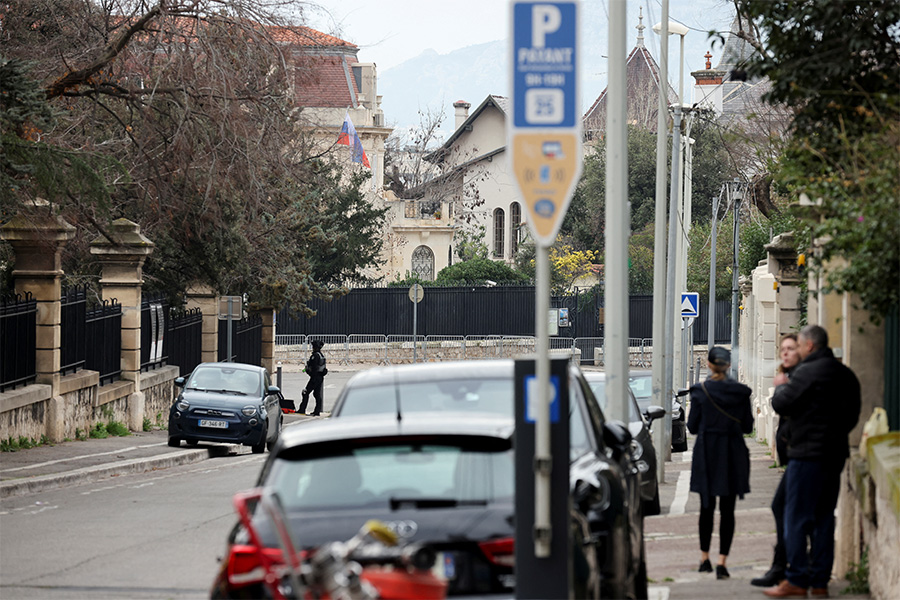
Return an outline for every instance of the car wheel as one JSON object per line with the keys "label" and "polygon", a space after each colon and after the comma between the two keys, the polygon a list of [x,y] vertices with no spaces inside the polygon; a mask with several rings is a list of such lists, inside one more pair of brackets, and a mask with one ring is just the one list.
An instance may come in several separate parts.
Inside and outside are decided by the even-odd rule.
{"label": "car wheel", "polygon": [[274,447],[279,440],[283,425],[283,417],[279,416],[276,433],[272,441],[267,442],[267,449],[271,452]]}
{"label": "car wheel", "polygon": [[267,435],[266,432],[263,432],[260,443],[251,446],[252,454],[261,454],[265,452],[266,446],[266,439]]}
{"label": "car wheel", "polygon": [[185,440],[186,444],[191,447],[196,447],[198,444],[198,440],[196,439],[189,438]]}
{"label": "car wheel", "polygon": [[180,439],[176,437],[169,437],[168,440],[168,446],[171,447],[180,447]]}

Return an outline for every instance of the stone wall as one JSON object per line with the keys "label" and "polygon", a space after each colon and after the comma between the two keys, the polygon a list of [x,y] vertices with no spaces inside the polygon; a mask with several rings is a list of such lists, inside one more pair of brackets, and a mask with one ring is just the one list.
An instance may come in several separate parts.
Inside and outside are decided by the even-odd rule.
{"label": "stone wall", "polygon": [[4,440],[25,438],[40,441],[42,436],[46,435],[46,415],[51,394],[51,386],[38,384],[5,392],[0,395],[0,439]]}
{"label": "stone wall", "polygon": [[141,377],[141,386],[145,396],[145,416],[152,424],[167,427],[169,410],[174,400],[176,393],[174,381],[180,375],[178,366],[169,366],[143,373]]}

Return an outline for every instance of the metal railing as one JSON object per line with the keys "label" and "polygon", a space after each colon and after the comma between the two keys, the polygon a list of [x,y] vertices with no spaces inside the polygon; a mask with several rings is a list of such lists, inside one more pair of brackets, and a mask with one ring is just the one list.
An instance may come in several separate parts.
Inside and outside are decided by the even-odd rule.
{"label": "metal railing", "polygon": [[168,333],[167,321],[168,317],[168,303],[160,297],[154,298],[145,296],[142,300],[141,313],[141,358],[140,371],[146,371],[164,366],[167,362],[166,347],[165,340]]}
{"label": "metal railing", "polygon": [[18,294],[0,301],[0,392],[33,383],[36,378],[36,323],[37,305],[30,292],[26,292],[23,296]]}
{"label": "metal railing", "polygon": [[180,367],[180,375],[188,375],[202,360],[202,313],[200,307],[184,311],[179,311],[172,309],[169,314],[169,326],[167,334],[164,340],[164,354],[167,358],[167,364]]}
{"label": "metal railing", "polygon": [[86,347],[86,322],[87,300],[86,287],[75,286],[62,291],[60,298],[60,375],[76,372],[85,367]]}
{"label": "metal railing", "polygon": [[[275,339],[275,359],[286,361],[305,361],[311,352],[311,340],[319,339],[325,342],[324,353],[331,364],[369,363],[380,364],[395,364],[413,362],[414,356],[417,362],[436,362],[452,360],[470,360],[512,358],[536,353],[536,337],[530,336],[473,335],[467,336],[434,335],[428,336],[359,334],[341,335],[331,334],[276,334]],[[571,351],[582,364],[603,366],[604,337],[571,338],[567,337],[550,337],[549,351]],[[641,368],[650,368],[652,356],[652,340],[648,338],[628,338],[629,366]]]}
{"label": "metal railing", "polygon": [[114,300],[104,300],[101,304],[86,311],[85,316],[85,332],[84,339],[86,347],[84,364],[83,368],[98,371],[100,385],[118,380],[121,374],[122,309],[120,304]]}

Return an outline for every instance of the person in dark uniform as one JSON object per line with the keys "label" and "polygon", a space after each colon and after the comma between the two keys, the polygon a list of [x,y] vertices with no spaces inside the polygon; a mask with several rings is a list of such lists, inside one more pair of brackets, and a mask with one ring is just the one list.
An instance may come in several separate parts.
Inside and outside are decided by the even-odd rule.
{"label": "person in dark uniform", "polygon": [[315,339],[312,343],[312,353],[306,364],[304,371],[309,375],[309,380],[305,388],[302,393],[302,400],[298,412],[305,415],[310,393],[312,392],[315,398],[315,409],[311,416],[319,416],[323,408],[323,386],[324,378],[327,373],[326,360],[322,351],[325,342]]}
{"label": "person in dark uniform", "polygon": [[690,490],[700,494],[701,502],[699,526],[701,557],[700,572],[713,572],[709,554],[717,497],[719,502],[720,522],[719,560],[715,569],[717,580],[730,578],[726,565],[735,529],[735,500],[749,492],[749,454],[743,436],[752,431],[754,423],[750,401],[751,388],[728,377],[727,373],[731,362],[730,351],[717,345],[708,352],[709,379],[691,387],[691,406],[687,426],[689,431],[696,436],[693,452],[690,486]]}

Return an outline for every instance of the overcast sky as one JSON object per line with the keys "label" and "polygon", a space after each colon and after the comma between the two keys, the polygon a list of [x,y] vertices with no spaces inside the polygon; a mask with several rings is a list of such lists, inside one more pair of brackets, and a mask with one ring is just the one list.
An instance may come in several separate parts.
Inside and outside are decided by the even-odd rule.
{"label": "overcast sky", "polygon": [[[420,54],[430,48],[442,54],[467,46],[507,38],[509,25],[509,2],[505,0],[455,0],[451,2],[437,2],[430,0],[314,0],[309,3],[324,7],[328,12],[307,8],[308,24],[318,30],[334,34],[361,47],[360,60],[377,64],[380,73]],[[709,44],[706,31],[727,29],[733,17],[733,5],[727,0],[670,0],[670,18],[682,22],[693,30],[685,38],[685,80],[690,71],[703,68],[703,55]],[[661,20],[661,3],[657,0],[628,0],[628,50],[634,46],[639,7],[643,8],[646,44],[658,61],[659,38],[649,28]],[[608,6],[607,0],[582,0],[582,36],[597,36],[606,39]],[[673,42],[670,46],[670,76],[674,83],[678,73],[678,44]],[[593,69],[605,69],[604,65]]]}

